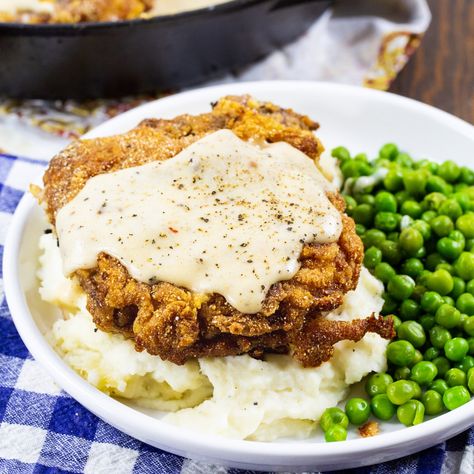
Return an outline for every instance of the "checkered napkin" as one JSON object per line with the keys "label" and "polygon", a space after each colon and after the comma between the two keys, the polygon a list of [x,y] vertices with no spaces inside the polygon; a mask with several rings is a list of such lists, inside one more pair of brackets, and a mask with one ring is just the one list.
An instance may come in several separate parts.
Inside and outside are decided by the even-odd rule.
{"label": "checkered napkin", "polygon": [[[15,328],[3,292],[2,273],[0,269],[0,474],[55,473],[123,474],[127,473],[176,474],[253,474],[249,471],[242,471],[185,459],[149,446],[124,434],[100,420],[60,389],[31,356],[21,340]],[[418,454],[395,461],[375,466],[346,471],[353,474],[374,473],[382,474],[396,472],[400,474],[474,473],[474,428],[451,440]],[[0,258],[3,258],[3,246],[9,223],[17,205],[28,186],[44,169],[46,162],[0,154]]]}

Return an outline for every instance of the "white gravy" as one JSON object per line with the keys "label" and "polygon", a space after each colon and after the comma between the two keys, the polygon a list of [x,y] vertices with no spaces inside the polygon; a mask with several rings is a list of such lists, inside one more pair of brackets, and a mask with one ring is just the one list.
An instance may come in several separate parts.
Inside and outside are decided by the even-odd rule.
{"label": "white gravy", "polygon": [[217,293],[223,295],[232,306],[243,313],[255,313],[260,310],[267,291],[275,282],[292,278],[300,267],[298,259],[304,242],[336,242],[342,230],[341,216],[325,195],[335,189],[323,176],[310,158],[298,150],[283,142],[261,147],[241,140],[229,130],[220,130],[199,140],[171,159],[99,175],[90,179],[76,197],[57,213],[56,226],[66,276],[77,270],[95,267],[98,253],[103,252],[118,259],[135,279],[148,283],[164,281],[201,293]]}

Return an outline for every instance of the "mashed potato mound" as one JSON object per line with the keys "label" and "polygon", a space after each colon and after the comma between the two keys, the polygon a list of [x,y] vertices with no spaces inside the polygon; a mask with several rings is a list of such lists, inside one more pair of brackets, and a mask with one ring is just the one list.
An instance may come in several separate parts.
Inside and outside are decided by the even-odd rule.
{"label": "mashed potato mound", "polygon": [[[63,278],[60,253],[53,234],[45,234],[39,239],[42,252],[38,274],[41,282],[40,293],[44,300],[63,309],[64,319],[56,320],[50,335],[51,343],[71,367],[92,384],[108,394],[132,400],[142,406],[171,412],[163,420],[198,431],[232,438],[267,441],[282,437],[304,438],[311,435],[324,409],[337,404],[346,395],[349,385],[359,381],[369,372],[386,370],[385,350],[388,342],[376,334],[368,333],[360,342],[342,341],[336,344],[333,359],[316,368],[304,368],[288,355],[268,355],[264,361],[253,359],[247,355],[218,358],[204,358],[179,366],[144,352],[135,352],[133,342],[122,337],[97,330],[85,306],[85,296],[74,280]],[[343,304],[326,317],[339,320],[352,320],[381,310],[383,285],[363,267],[357,289],[346,294]]]}

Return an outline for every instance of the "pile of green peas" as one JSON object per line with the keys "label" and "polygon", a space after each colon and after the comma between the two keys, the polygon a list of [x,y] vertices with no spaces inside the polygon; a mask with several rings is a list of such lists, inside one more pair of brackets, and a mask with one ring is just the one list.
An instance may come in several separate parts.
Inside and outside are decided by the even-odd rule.
{"label": "pile of green peas", "polygon": [[335,148],[331,153],[339,162],[344,179],[344,196],[347,214],[353,218],[365,249],[364,265],[384,284],[384,305],[381,314],[393,320],[396,336],[389,344],[386,352],[388,367],[386,373],[372,373],[366,380],[367,399],[353,398],[346,401],[345,410],[331,407],[325,411],[320,422],[327,441],[346,440],[348,423],[359,426],[367,422],[371,416],[386,421],[395,417],[406,426],[420,424],[426,416],[437,415],[467,403],[474,392],[474,171],[448,160],[440,164],[426,160],[415,161],[409,154],[400,151],[395,144],[385,144],[375,159],[369,160],[366,154],[351,155],[345,147]]}

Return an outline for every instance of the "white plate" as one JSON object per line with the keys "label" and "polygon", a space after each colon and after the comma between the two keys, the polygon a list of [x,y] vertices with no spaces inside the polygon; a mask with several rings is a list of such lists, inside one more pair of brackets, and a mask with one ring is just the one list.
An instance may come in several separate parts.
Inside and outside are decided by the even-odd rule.
{"label": "white plate", "polygon": [[[397,424],[382,424],[382,434],[372,438],[350,440],[338,443],[323,443],[320,439],[268,443],[232,440],[204,435],[170,425],[106,396],[79,377],[60,359],[48,344],[43,335],[50,326],[54,313],[50,307],[39,301],[35,273],[37,258],[37,240],[44,227],[42,214],[31,196],[25,195],[15,213],[6,242],[4,261],[4,283],[9,306],[18,331],[31,353],[69,394],[102,419],[126,433],[154,446],[181,455],[247,469],[280,470],[340,469],[382,462],[419,451],[457,434],[474,424],[474,401],[448,413],[411,428],[402,428]],[[384,142],[392,141],[418,158],[426,157],[439,161],[450,159],[467,165],[474,152],[474,127],[448,114],[417,102],[386,93],[354,87],[331,84],[303,82],[260,82],[219,86],[187,92],[146,104],[108,121],[89,133],[86,137],[97,137],[126,131],[147,117],[171,117],[183,113],[196,113],[209,111],[211,102],[224,95],[249,93],[260,99],[267,100],[309,115],[322,124],[318,134],[328,149],[343,143],[353,152],[365,151],[374,154]]]}

